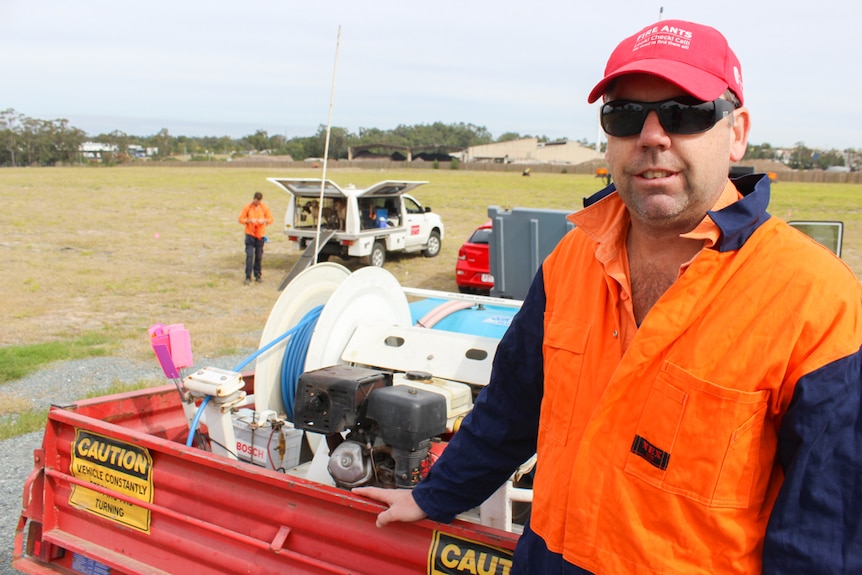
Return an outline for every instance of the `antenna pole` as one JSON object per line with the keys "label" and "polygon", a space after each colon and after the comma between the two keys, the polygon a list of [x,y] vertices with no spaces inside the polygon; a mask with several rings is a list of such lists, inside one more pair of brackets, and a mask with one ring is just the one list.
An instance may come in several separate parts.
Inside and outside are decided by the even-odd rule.
{"label": "antenna pole", "polygon": [[324,194],[328,161],[331,130],[333,104],[335,89],[338,57],[340,45],[341,27],[339,24],[338,30],[332,79],[330,99],[325,141],[325,146],[319,200],[318,204],[317,227],[315,238],[315,250],[313,263],[316,264],[320,248],[319,244],[320,240],[322,217]]}

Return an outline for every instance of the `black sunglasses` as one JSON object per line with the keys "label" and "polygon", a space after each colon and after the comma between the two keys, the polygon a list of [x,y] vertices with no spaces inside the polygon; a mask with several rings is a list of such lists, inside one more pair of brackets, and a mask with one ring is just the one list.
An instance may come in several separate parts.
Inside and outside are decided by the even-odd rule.
{"label": "black sunglasses", "polygon": [[736,108],[735,104],[721,98],[711,101],[704,102],[689,96],[684,96],[657,102],[645,102],[622,100],[611,101],[602,105],[600,116],[602,129],[609,135],[617,137],[625,137],[637,135],[641,132],[649,112],[655,110],[661,125],[667,133],[678,134],[695,134],[707,131]]}

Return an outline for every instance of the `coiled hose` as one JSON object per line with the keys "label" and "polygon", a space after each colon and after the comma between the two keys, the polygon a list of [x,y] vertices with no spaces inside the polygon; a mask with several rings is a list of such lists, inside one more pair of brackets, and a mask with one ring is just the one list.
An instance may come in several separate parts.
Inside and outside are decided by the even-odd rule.
{"label": "coiled hose", "polygon": [[[323,307],[321,304],[313,308],[303,316],[299,323],[261,348],[239,363],[232,371],[239,372],[258,357],[289,337],[283,356],[280,386],[283,401],[288,417],[292,422],[296,385],[303,371],[306,357],[311,338]],[[195,434],[204,409],[212,397],[208,395],[203,398],[192,422],[186,444],[192,447]]]}

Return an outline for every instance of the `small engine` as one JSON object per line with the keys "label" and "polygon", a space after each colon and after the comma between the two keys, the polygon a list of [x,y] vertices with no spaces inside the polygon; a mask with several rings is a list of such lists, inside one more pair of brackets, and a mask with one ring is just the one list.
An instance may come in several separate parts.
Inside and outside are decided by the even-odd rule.
{"label": "small engine", "polygon": [[346,488],[371,485],[384,487],[411,488],[420,481],[427,467],[432,439],[447,431],[447,401],[443,395],[407,384],[393,385],[393,373],[355,366],[337,365],[303,373],[296,386],[294,425],[299,429],[325,434],[331,451],[327,469],[338,487]]}

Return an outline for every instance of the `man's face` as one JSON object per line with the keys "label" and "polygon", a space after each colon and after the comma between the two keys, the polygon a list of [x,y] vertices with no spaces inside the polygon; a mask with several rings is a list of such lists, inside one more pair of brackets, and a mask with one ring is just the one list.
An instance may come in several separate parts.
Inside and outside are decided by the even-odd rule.
{"label": "man's face", "polygon": [[[748,112],[742,108],[735,111],[736,120],[732,128],[729,118],[724,118],[706,132],[688,135],[670,134],[663,129],[655,112],[649,112],[640,134],[627,137],[607,136],[608,142],[606,156],[617,190],[628,208],[634,225],[640,225],[655,232],[685,233],[694,228],[714,204],[724,187],[727,180],[730,161],[741,159],[745,149],[748,131]],[[606,100],[630,100],[646,102],[655,102],[686,95],[680,88],[659,78],[642,73],[620,77],[607,95]]]}

